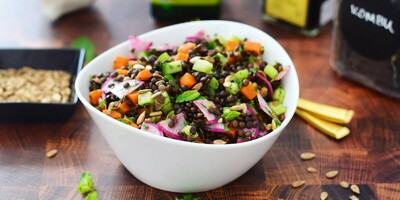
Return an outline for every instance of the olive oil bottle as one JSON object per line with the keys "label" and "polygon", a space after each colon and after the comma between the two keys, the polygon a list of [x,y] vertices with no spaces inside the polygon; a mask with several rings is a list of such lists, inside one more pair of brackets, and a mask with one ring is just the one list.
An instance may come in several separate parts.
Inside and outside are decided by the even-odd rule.
{"label": "olive oil bottle", "polygon": [[196,19],[206,20],[209,19],[215,19],[219,18],[220,10],[221,0],[151,0],[151,11],[153,16],[156,20],[161,22],[174,21],[184,21]]}
{"label": "olive oil bottle", "polygon": [[333,0],[263,0],[261,4],[263,16],[263,19],[269,22],[291,28],[309,36],[313,36],[317,35],[322,27],[332,20],[333,10]]}

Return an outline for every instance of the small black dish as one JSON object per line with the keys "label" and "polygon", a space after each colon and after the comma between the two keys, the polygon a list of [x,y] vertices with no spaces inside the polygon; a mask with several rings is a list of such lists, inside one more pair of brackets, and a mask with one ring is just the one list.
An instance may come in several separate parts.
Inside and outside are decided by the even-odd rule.
{"label": "small black dish", "polygon": [[13,68],[17,69],[28,66],[34,69],[55,70],[63,70],[71,74],[71,78],[69,87],[71,90],[71,94],[67,103],[46,103],[24,102],[0,102],[0,123],[29,123],[62,122],[67,121],[74,113],[79,99],[75,93],[74,86],[75,80],[77,75],[83,67],[85,53],[84,49],[73,49],[65,48],[63,49],[0,49],[0,69],[4,69]]}

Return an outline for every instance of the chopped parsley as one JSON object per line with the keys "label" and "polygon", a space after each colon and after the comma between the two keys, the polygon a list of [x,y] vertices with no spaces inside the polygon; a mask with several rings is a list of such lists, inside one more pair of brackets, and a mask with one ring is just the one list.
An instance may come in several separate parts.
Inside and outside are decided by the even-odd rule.
{"label": "chopped parsley", "polygon": [[190,90],[186,91],[177,96],[176,101],[176,103],[180,103],[189,101],[193,101],[194,100],[200,96],[200,93],[196,90]]}
{"label": "chopped parsley", "polygon": [[233,110],[226,112],[221,115],[221,116],[227,120],[227,121],[231,121],[236,118],[240,115],[240,112],[236,111],[231,111]]}

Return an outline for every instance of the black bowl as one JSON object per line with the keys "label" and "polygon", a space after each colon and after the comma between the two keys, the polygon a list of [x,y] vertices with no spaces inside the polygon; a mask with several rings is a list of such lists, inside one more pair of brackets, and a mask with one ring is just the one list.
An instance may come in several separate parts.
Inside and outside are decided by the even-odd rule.
{"label": "black bowl", "polygon": [[0,69],[14,68],[17,69],[27,66],[32,67],[33,69],[56,70],[63,70],[71,74],[71,78],[69,87],[71,90],[71,94],[67,103],[45,103],[23,102],[0,102],[0,123],[21,123],[60,122],[67,121],[73,114],[77,106],[78,98],[75,93],[74,86],[75,80],[77,75],[83,67],[85,52],[83,49],[66,49],[0,49]]}

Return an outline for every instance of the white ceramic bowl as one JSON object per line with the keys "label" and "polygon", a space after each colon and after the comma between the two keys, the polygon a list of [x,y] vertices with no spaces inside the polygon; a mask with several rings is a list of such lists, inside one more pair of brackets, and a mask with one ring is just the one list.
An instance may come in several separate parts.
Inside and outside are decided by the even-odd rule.
{"label": "white ceramic bowl", "polygon": [[241,23],[226,21],[200,21],[179,24],[148,32],[139,36],[143,40],[151,41],[156,45],[162,45],[166,43],[178,45],[182,43],[186,36],[193,35],[202,29],[211,36],[217,33],[227,38],[234,35],[251,40],[261,42],[265,48],[264,59],[269,62],[278,61],[285,65],[293,66],[287,75],[282,81],[283,86],[287,93],[284,103],[287,108],[286,118],[280,127],[271,133],[261,138],[247,142],[227,145],[215,145],[191,143],[158,136],[139,130],[111,118],[92,107],[88,101],[89,76],[110,70],[114,59],[118,55],[129,56],[129,47],[128,40],[101,54],[86,66],[79,74],[76,81],[76,91],[78,96],[110,146],[121,162],[136,178],[151,186],[162,190],[185,193],[211,190],[222,186],[241,176],[260,160],[270,148],[288,124],[294,114],[299,96],[299,86],[297,74],[291,59],[282,47],[271,37],[265,33],[253,27]]}

